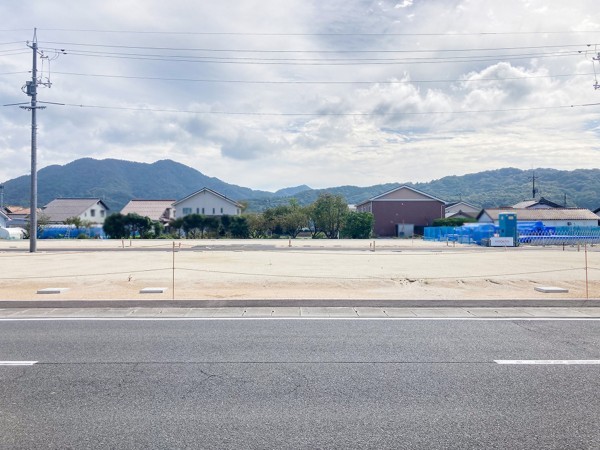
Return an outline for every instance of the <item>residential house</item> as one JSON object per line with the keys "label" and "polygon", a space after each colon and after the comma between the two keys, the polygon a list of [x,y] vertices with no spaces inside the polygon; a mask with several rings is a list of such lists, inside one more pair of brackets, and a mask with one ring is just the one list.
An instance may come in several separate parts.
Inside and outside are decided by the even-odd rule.
{"label": "residential house", "polygon": [[512,208],[519,209],[537,209],[560,208],[564,208],[564,206],[550,201],[542,197],[538,200],[535,199],[523,201],[516,204],[512,206]]}
{"label": "residential house", "polygon": [[210,216],[233,215],[240,215],[242,208],[240,204],[222,195],[217,192],[207,188],[204,188],[191,194],[184,198],[173,203],[173,213],[175,218],[179,218],[191,214],[198,214]]}
{"label": "residential house", "polygon": [[423,234],[424,227],[431,226],[434,220],[445,217],[445,201],[409,186],[404,185],[372,198],[356,205],[357,212],[371,212],[374,217],[374,234],[379,237],[411,237],[414,233]]}
{"label": "residential house", "polygon": [[529,209],[503,208],[489,208],[481,211],[477,217],[477,221],[481,223],[493,223],[499,226],[499,214],[516,214],[517,218],[517,222],[542,222],[545,226],[556,227],[570,226],[577,227],[581,227],[598,226],[598,216],[588,209],[580,208],[551,208]]}
{"label": "residential house", "polygon": [[67,219],[76,217],[84,221],[88,221],[95,225],[102,225],[108,214],[109,208],[101,199],[95,198],[59,198],[50,202],[43,208],[41,214],[37,217],[45,216],[50,224],[63,224]]}
{"label": "residential house", "polygon": [[8,215],[4,212],[0,210],[0,228],[7,228],[10,221],[10,219]]}
{"label": "residential house", "polygon": [[149,200],[133,199],[121,210],[121,214],[126,215],[132,213],[137,214],[143,217],[147,217],[156,222],[159,222],[163,224],[168,224],[174,217],[174,209],[173,205],[176,200]]}
{"label": "residential house", "polygon": [[481,210],[481,208],[475,206],[467,202],[463,201],[447,203],[445,207],[445,218],[469,218],[474,219]]}
{"label": "residential house", "polygon": [[[10,220],[9,225],[10,227],[14,227],[27,228],[27,224],[29,219],[30,209],[17,206],[5,206],[5,211]],[[42,211],[39,209],[38,213]]]}

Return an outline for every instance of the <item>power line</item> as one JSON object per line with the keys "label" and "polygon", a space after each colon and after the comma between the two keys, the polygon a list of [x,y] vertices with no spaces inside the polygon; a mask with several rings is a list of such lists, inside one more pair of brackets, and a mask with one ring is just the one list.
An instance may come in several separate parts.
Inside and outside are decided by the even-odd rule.
{"label": "power line", "polygon": [[[156,31],[134,30],[112,30],[90,29],[45,28],[38,28],[42,31],[76,32],[93,33],[120,34],[144,34],[167,35],[187,35],[210,36],[259,36],[272,37],[295,36],[313,36],[350,37],[348,36],[367,37],[404,36],[427,36],[450,37],[474,36],[535,35],[565,35],[597,33],[599,31],[589,30],[561,30],[547,31],[489,32],[439,33],[324,33],[266,33],[230,32],[204,32],[182,31]],[[24,31],[22,30],[0,30],[1,31]]]}
{"label": "power line", "polygon": [[24,50],[20,51],[12,50],[4,54],[1,50],[0,52],[0,56],[11,56],[25,54],[29,53],[29,52]]}
{"label": "power line", "polygon": [[94,105],[76,104],[62,103],[56,105],[71,107],[98,109],[120,110],[127,111],[150,112],[180,113],[204,115],[257,116],[287,116],[310,117],[344,116],[355,117],[382,116],[395,116],[408,115],[412,116],[454,114],[473,114],[507,112],[520,112],[550,110],[560,110],[585,107],[600,106],[600,103],[592,103],[542,107],[513,108],[499,109],[452,111],[405,112],[393,112],[385,113],[381,112],[373,113],[333,113],[329,112],[313,113],[293,113],[271,112],[243,112],[221,111],[200,111],[176,109],[128,107],[120,106]]}
{"label": "power line", "polygon": [[[130,79],[136,79],[160,81],[193,82],[207,83],[256,84],[289,84],[293,85],[300,84],[395,84],[428,83],[480,82],[495,81],[501,81],[535,79],[576,77],[587,76],[593,76],[594,72],[586,73],[565,74],[549,75],[539,75],[515,77],[489,78],[467,79],[449,79],[427,80],[420,79],[410,80],[378,80],[368,81],[364,80],[346,81],[330,80],[332,81],[316,80],[238,80],[191,78],[158,77],[140,76],[133,76],[109,74],[97,74],[53,71],[53,74],[88,77]],[[12,72],[15,73],[24,73],[22,72]]]}
{"label": "power line", "polygon": [[539,46],[496,47],[453,49],[431,49],[409,50],[325,50],[278,50],[270,49],[266,50],[246,49],[226,49],[183,47],[166,47],[144,46],[120,45],[99,44],[67,42],[45,41],[44,44],[51,44],[65,46],[78,46],[106,48],[149,50],[191,51],[214,52],[256,53],[316,53],[320,54],[343,53],[423,53],[448,52],[498,51],[515,50],[533,50],[559,48],[581,48],[590,47],[597,44],[586,43],[582,44],[547,45]]}
{"label": "power line", "polygon": [[182,62],[200,63],[223,64],[268,65],[300,65],[311,66],[374,65],[431,64],[454,63],[464,63],[498,61],[499,58],[505,60],[518,60],[536,58],[551,58],[577,56],[581,56],[580,52],[573,52],[542,54],[531,54],[514,56],[510,55],[485,56],[481,57],[454,57],[432,58],[411,58],[386,60],[382,59],[319,59],[279,59],[257,58],[229,58],[149,55],[124,54],[122,53],[67,51],[67,54],[79,56],[135,60]]}

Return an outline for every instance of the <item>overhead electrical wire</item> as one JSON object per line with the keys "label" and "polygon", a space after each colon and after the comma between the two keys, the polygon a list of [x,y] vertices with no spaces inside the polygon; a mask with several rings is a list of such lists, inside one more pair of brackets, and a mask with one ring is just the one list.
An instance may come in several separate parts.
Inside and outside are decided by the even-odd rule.
{"label": "overhead electrical wire", "polygon": [[569,105],[537,107],[495,109],[480,110],[448,111],[407,112],[371,113],[335,113],[331,112],[299,113],[271,112],[243,112],[221,111],[200,111],[176,109],[131,107],[121,106],[91,105],[63,103],[53,103],[60,106],[84,108],[147,112],[181,113],[203,115],[220,115],[243,116],[286,116],[309,117],[346,116],[354,117],[393,116],[398,116],[407,115],[412,116],[452,114],[473,114],[507,112],[519,112],[549,110],[561,110],[585,107],[600,106],[600,103],[575,104]]}
{"label": "overhead electrical wire", "polygon": [[500,58],[504,60],[516,60],[536,58],[553,58],[575,56],[580,56],[581,52],[572,52],[541,54],[484,56],[480,57],[449,57],[427,58],[381,59],[281,59],[257,58],[240,58],[232,57],[228,58],[206,57],[130,54],[120,53],[68,51],[66,53],[72,55],[105,58],[136,60],[181,62],[223,64],[270,65],[305,65],[309,66],[342,65],[384,65],[462,63],[496,61]]}
{"label": "overhead electrical wire", "polygon": [[37,43],[41,46],[50,44],[64,46],[77,46],[126,49],[147,50],[195,51],[210,52],[260,53],[367,53],[422,53],[445,52],[462,52],[485,51],[527,50],[538,49],[565,48],[579,48],[586,47],[591,48],[594,44],[587,43],[583,44],[548,45],[538,46],[495,47],[452,49],[428,49],[406,50],[376,50],[372,49],[366,50],[282,50],[269,49],[267,50],[261,49],[221,49],[197,47],[166,47],[144,46],[99,44],[49,41],[41,41]]}
{"label": "overhead electrical wire", "polygon": [[[339,32],[305,33],[259,33],[237,32],[212,32],[208,31],[204,32],[192,31],[156,31],[134,30],[111,30],[89,29],[46,28],[45,28],[37,28],[38,31],[80,32],[87,33],[126,34],[144,34],[167,35],[188,35],[211,36],[263,36],[267,37],[298,36],[329,36],[333,37],[337,36],[342,37],[355,36],[374,37],[397,36],[427,36],[450,37],[476,36],[533,35],[558,35],[562,34],[566,35],[596,33],[599,31],[589,30],[565,30],[543,31],[523,31],[509,32],[511,31],[487,32],[439,33],[348,33]],[[0,31],[28,31],[27,30],[1,30]]]}
{"label": "overhead electrical wire", "polygon": [[[516,77],[486,78],[470,79],[449,79],[427,80],[418,79],[402,80],[390,80],[368,81],[364,80],[348,81],[332,80],[328,81],[322,80],[244,80],[222,79],[184,78],[139,76],[135,76],[108,74],[78,73],[70,72],[52,71],[56,75],[62,75],[88,77],[131,79],[184,82],[247,84],[289,84],[293,85],[300,84],[339,84],[343,85],[358,84],[401,84],[424,83],[466,83],[496,81],[508,81],[532,79],[557,78],[592,76],[594,72],[586,73],[565,74],[549,75],[539,75]],[[25,73],[23,72],[12,72],[15,73]]]}

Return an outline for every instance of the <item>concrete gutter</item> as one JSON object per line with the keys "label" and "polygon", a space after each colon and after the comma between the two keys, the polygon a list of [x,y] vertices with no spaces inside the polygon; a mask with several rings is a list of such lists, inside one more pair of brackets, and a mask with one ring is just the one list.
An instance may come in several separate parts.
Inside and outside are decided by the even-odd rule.
{"label": "concrete gutter", "polygon": [[255,307],[344,307],[407,308],[472,308],[543,307],[600,307],[600,299],[495,299],[487,300],[481,299],[469,300],[387,300],[327,299],[323,300],[307,299],[234,300],[174,300],[162,299],[154,300],[150,299],[112,300],[45,300],[0,300],[0,308],[166,308],[221,308],[234,307],[238,308]]}

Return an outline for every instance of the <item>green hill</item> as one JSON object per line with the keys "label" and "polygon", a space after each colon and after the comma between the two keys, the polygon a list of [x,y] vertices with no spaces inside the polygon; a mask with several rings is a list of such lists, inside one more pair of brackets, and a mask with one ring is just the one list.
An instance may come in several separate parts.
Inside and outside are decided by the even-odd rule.
{"label": "green hill", "polygon": [[[324,191],[342,195],[349,204],[356,204],[392,189],[402,184],[407,184],[449,202],[463,200],[481,207],[508,206],[532,197],[532,172],[513,168],[506,168],[458,176],[450,176],[424,183],[390,183],[366,187],[344,186],[315,190],[304,185],[280,190],[275,193],[255,190],[227,183],[214,177],[209,177],[192,168],[170,160],[164,160],[149,164],[111,159],[99,160],[83,158],[62,166],[57,165],[47,167],[38,171],[38,202],[41,207],[57,197],[99,197],[114,211],[119,211],[130,199],[180,199],[204,187],[212,189],[234,200],[248,202],[248,211],[259,211],[276,205],[286,203],[293,197],[301,204],[310,204]],[[563,171],[552,169],[535,169],[536,183],[540,195],[558,204],[566,204],[570,207],[583,207],[594,210],[600,206],[600,169],[582,169],[570,171]],[[29,175],[5,182],[5,204],[27,206],[29,202]]]}
{"label": "green hill", "polygon": [[[207,176],[196,170],[182,164],[169,160],[163,160],[150,164],[111,159],[99,160],[84,158],[72,162],[63,166],[55,165],[41,169],[38,173],[38,204],[42,206],[59,197],[97,197],[103,199],[112,211],[119,211],[130,199],[180,199],[206,186],[228,197],[236,200],[250,197],[259,198],[273,195],[267,192],[258,191],[226,183],[216,178]],[[5,204],[29,205],[30,177],[27,175],[5,182]]]}

